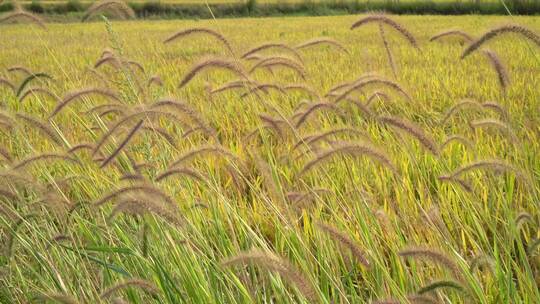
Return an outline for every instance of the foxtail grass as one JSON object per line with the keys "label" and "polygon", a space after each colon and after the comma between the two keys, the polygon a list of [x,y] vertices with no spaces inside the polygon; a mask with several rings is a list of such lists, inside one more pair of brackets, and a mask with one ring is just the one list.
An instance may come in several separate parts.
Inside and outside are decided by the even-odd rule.
{"label": "foxtail grass", "polygon": [[458,142],[470,149],[474,149],[474,144],[468,139],[461,135],[450,135],[452,136],[448,136],[445,141],[441,144],[440,149],[440,150],[444,150],[444,148],[453,142]]}
{"label": "foxtail grass", "polygon": [[387,16],[378,14],[379,15],[372,15],[362,18],[351,25],[350,29],[352,30],[369,23],[375,23],[384,24],[394,29],[404,37],[413,47],[418,48],[417,42],[413,35],[404,27],[398,23]]}
{"label": "foxtail grass", "polygon": [[231,54],[235,54],[234,53],[231,46],[228,40],[221,34],[216,31],[206,28],[199,27],[195,28],[190,28],[183,30],[177,32],[169,37],[162,42],[169,43],[179,39],[190,35],[201,34],[205,34],[214,37],[224,45],[225,45]]}
{"label": "foxtail grass", "polygon": [[441,119],[441,124],[445,124],[457,111],[463,108],[467,107],[479,109],[482,106],[475,100],[466,98],[461,100],[448,109],[445,114],[442,120]]}
{"label": "foxtail grass", "polygon": [[475,51],[479,49],[482,45],[498,36],[505,34],[512,33],[517,34],[526,38],[535,44],[540,47],[540,36],[529,29],[523,26],[514,24],[510,24],[494,28],[486,32],[477,39],[471,42],[468,47],[464,50],[460,58],[463,59]]}
{"label": "foxtail grass", "polygon": [[194,158],[201,155],[206,154],[211,154],[229,158],[231,159],[240,161],[238,157],[233,153],[227,149],[219,145],[205,145],[193,149],[185,153],[174,160],[169,166],[169,168],[173,168]]}
{"label": "foxtail grass", "polygon": [[205,183],[209,183],[207,178],[203,176],[203,174],[195,170],[190,168],[185,167],[177,168],[179,167],[175,168],[169,169],[159,174],[155,177],[155,182],[159,182],[165,179],[174,175],[177,175],[186,176],[195,180],[200,181]]}
{"label": "foxtail grass", "polygon": [[60,153],[56,153],[52,152],[54,153],[43,153],[28,157],[14,164],[12,167],[13,170],[18,170],[38,161],[49,160],[61,160],[78,164],[80,164],[80,161],[68,155]]}
{"label": "foxtail grass", "polygon": [[474,129],[481,128],[486,128],[490,127],[499,130],[505,135],[513,142],[518,142],[519,140],[509,125],[497,119],[485,118],[487,119],[482,119],[474,120],[469,122],[470,127]]}
{"label": "foxtail grass", "polygon": [[415,124],[407,120],[394,116],[382,116],[378,119],[383,123],[388,124],[401,130],[414,137],[429,151],[437,157],[441,151],[435,141],[430,136],[426,134],[424,130]]}
{"label": "foxtail grass", "polygon": [[495,159],[486,159],[470,163],[459,168],[445,176],[451,179],[454,178],[458,178],[463,175],[471,171],[480,169],[487,170],[491,170],[497,172],[513,172],[516,176],[521,178],[525,181],[530,181],[526,174],[514,166],[505,162],[501,160]]}
{"label": "foxtail grass", "polygon": [[70,304],[79,304],[80,302],[75,298],[71,295],[66,294],[62,293],[45,293],[38,296],[39,299],[49,301],[53,301],[57,303]]}
{"label": "foxtail grass", "polygon": [[331,238],[336,241],[342,246],[346,248],[351,252],[355,259],[365,267],[368,268],[371,266],[368,260],[365,256],[365,254],[358,244],[345,233],[330,225],[318,221],[317,226],[327,233],[328,233]]}
{"label": "foxtail grass", "polygon": [[23,92],[19,98],[19,101],[22,102],[31,95],[43,94],[49,97],[55,101],[60,103],[60,101],[56,95],[49,90],[45,88],[37,87],[34,87],[27,89],[24,93]]}
{"label": "foxtail grass", "polygon": [[320,37],[318,38],[314,38],[306,41],[295,46],[295,48],[299,50],[307,48],[324,44],[330,45],[335,47],[339,50],[345,52],[343,53],[349,54],[349,51],[340,43],[334,39],[327,37]]}
{"label": "foxtail grass", "polygon": [[111,286],[101,293],[100,298],[103,299],[107,299],[117,292],[124,289],[128,288],[135,287],[144,291],[151,294],[158,295],[158,288],[152,283],[146,280],[137,278],[130,278],[132,279],[127,279],[116,284]]}
{"label": "foxtail grass", "polygon": [[295,56],[301,62],[302,62],[302,58],[300,54],[296,49],[289,46],[283,43],[279,43],[269,42],[271,43],[266,43],[256,47],[249,50],[243,54],[242,54],[241,58],[244,59],[248,58],[250,56],[262,51],[270,49],[279,49],[287,51]]}
{"label": "foxtail grass", "polygon": [[69,93],[65,95],[61,102],[58,103],[49,116],[51,118],[58,114],[64,107],[78,99],[84,96],[91,95],[97,95],[114,100],[119,101],[119,97],[112,91],[107,89],[95,88],[85,88],[85,89],[74,91]]}
{"label": "foxtail grass", "polygon": [[5,78],[1,77],[0,78],[0,85],[6,86],[11,89],[11,90],[15,92],[15,85],[9,80]]}
{"label": "foxtail grass", "polygon": [[473,41],[473,37],[467,33],[461,30],[448,30],[439,33],[431,37],[429,41],[432,42],[446,37],[453,36],[458,37],[467,42],[469,42]]}
{"label": "foxtail grass", "polygon": [[258,250],[250,250],[252,251],[242,252],[234,256],[221,261],[221,265],[224,267],[229,267],[235,265],[239,265],[252,264],[277,273],[284,279],[295,285],[300,293],[308,300],[312,302],[318,302],[318,296],[316,290],[309,280],[304,274],[288,261],[275,255]]}
{"label": "foxtail grass", "polygon": [[319,102],[311,105],[303,112],[299,115],[295,123],[295,128],[299,128],[303,123],[305,123],[309,116],[317,110],[322,109],[327,109],[335,111],[339,111],[339,109],[335,104],[326,102]]}
{"label": "foxtail grass", "polygon": [[306,163],[298,175],[300,176],[306,173],[316,166],[326,161],[331,158],[337,154],[353,156],[358,156],[365,155],[379,162],[388,168],[394,173],[397,173],[397,169],[392,163],[389,157],[385,153],[369,144],[359,143],[344,143],[334,147],[321,152],[317,157]]}
{"label": "foxtail grass", "polygon": [[488,58],[491,65],[497,74],[499,83],[501,88],[503,92],[507,92],[506,91],[509,85],[510,81],[507,69],[506,68],[500,59],[495,52],[488,50],[483,50],[482,53],[486,55],[487,59]]}
{"label": "foxtail grass", "polygon": [[[439,304],[439,301],[431,297],[423,295],[410,295],[406,297],[406,299],[409,303],[416,304]],[[383,300],[379,300],[371,302],[371,304],[400,304],[404,303],[400,300],[396,299],[387,299]]]}
{"label": "foxtail grass", "polygon": [[87,9],[82,19],[83,22],[88,20],[99,13],[105,11],[113,13],[118,17],[124,19],[135,18],[135,13],[131,7],[123,1],[119,0],[103,0],[94,3]]}
{"label": "foxtail grass", "polygon": [[406,99],[410,101],[412,99],[402,86],[395,82],[385,79],[377,77],[368,77],[370,78],[360,80],[348,87],[345,91],[341,93],[336,97],[334,101],[337,102],[345,98],[350,94],[355,91],[360,90],[365,87],[369,85],[383,85],[387,87],[391,88],[403,95]]}
{"label": "foxtail grass", "polygon": [[144,121],[140,120],[130,131],[118,146],[109,157],[108,157],[100,164],[100,168],[103,168],[113,160],[114,160],[117,155],[127,146],[129,142],[141,127]]}
{"label": "foxtail grass", "polygon": [[423,247],[412,247],[399,251],[399,256],[406,258],[413,258],[421,260],[425,260],[430,261],[436,263],[445,268],[451,272],[454,278],[461,282],[463,279],[463,273],[459,266],[446,254],[440,251],[434,249]]}
{"label": "foxtail grass", "polygon": [[455,281],[449,280],[439,280],[430,283],[424,286],[418,290],[418,294],[422,295],[423,294],[433,292],[440,289],[452,289],[458,291],[464,291],[465,289],[461,284]]}
{"label": "foxtail grass", "polygon": [[31,13],[21,10],[16,10],[14,11],[0,16],[0,23],[19,21],[23,21],[27,20],[43,29],[47,29],[47,28],[43,19]]}
{"label": "foxtail grass", "polygon": [[212,59],[207,59],[200,62],[192,67],[186,74],[183,79],[179,82],[178,88],[182,88],[194,78],[198,74],[204,70],[213,69],[217,68],[229,71],[243,78],[247,78],[246,74],[239,65],[235,62],[223,59],[211,58]]}
{"label": "foxtail grass", "polygon": [[93,205],[98,207],[106,203],[111,200],[115,199],[125,194],[138,193],[144,193],[151,197],[159,197],[173,207],[175,204],[174,200],[158,188],[152,185],[148,184],[137,184],[134,185],[123,187],[113,191],[105,195],[93,203]]}
{"label": "foxtail grass", "polygon": [[62,141],[57,132],[53,130],[48,122],[43,121],[39,119],[23,113],[17,113],[15,116],[34,128],[44,134],[51,140],[57,144],[60,145],[62,144]]}

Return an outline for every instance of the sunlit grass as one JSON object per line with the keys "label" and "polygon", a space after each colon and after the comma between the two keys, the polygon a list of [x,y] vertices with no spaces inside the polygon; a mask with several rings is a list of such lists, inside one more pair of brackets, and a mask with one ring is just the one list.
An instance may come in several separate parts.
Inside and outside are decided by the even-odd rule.
{"label": "sunlit grass", "polygon": [[[18,65],[53,76],[53,80],[37,79],[31,85],[48,87],[60,100],[69,92],[92,87],[113,89],[124,106],[141,106],[168,97],[188,102],[217,133],[217,139],[234,157],[205,155],[186,165],[208,178],[206,182],[183,176],[173,176],[157,182],[152,180],[187,151],[216,142],[199,132],[182,138],[189,127],[162,117],[158,125],[174,135],[175,147],[153,132],[138,133],[125,150],[136,163],[149,162],[140,172],[159,190],[172,198],[185,222],[181,226],[157,215],[133,216],[121,213],[109,219],[115,199],[97,207],[93,204],[112,191],[134,183],[120,178],[133,167],[125,152],[102,170],[88,150],[75,153],[80,164],[60,161],[36,162],[24,168],[33,181],[20,184],[12,178],[2,178],[2,188],[17,193],[17,200],[1,198],[0,219],[2,245],[0,276],[0,303],[25,303],[42,294],[68,294],[82,303],[99,303],[106,289],[129,278],[142,278],[156,287],[155,295],[137,288],[121,290],[114,294],[131,303],[293,303],[304,300],[299,284],[257,267],[222,267],[221,261],[254,248],[285,258],[313,287],[321,303],[361,303],[384,298],[404,299],[435,280],[456,280],[463,289],[445,288],[438,291],[437,298],[445,303],[534,303],[540,298],[538,249],[533,245],[540,235],[538,223],[540,184],[540,59],[537,46],[510,35],[485,46],[496,52],[509,71],[510,84],[505,94],[501,91],[495,71],[480,52],[459,60],[464,44],[454,37],[430,43],[428,38],[444,30],[457,27],[476,37],[493,26],[514,22],[540,32],[539,17],[422,16],[392,17],[411,31],[419,43],[418,51],[389,28],[385,30],[397,71],[394,79],[376,24],[366,25],[352,31],[348,29],[360,16],[280,18],[192,21],[112,22],[112,34],[101,20],[88,24],[49,24],[47,31],[28,25],[1,25],[0,76],[18,85],[27,76],[6,69]],[[233,90],[211,96],[207,92],[235,79],[231,72],[211,70],[197,75],[180,90],[176,87],[193,65],[204,58],[233,56],[223,45],[208,35],[191,36],[166,45],[161,42],[180,29],[205,26],[226,36],[237,58],[246,51],[265,42],[282,42],[292,46],[316,37],[329,36],[348,48],[348,54],[331,46],[318,46],[300,51],[307,79],[285,69],[258,70],[251,76],[258,82],[284,85],[304,82],[322,96],[331,88],[372,71],[402,85],[412,100],[384,87],[370,87],[354,97],[363,103],[374,90],[384,90],[391,100],[376,100],[371,107],[373,114],[400,117],[414,123],[439,145],[456,133],[472,141],[472,149],[455,142],[443,148],[438,158],[412,136],[366,116],[349,102],[339,103],[340,111],[318,110],[297,130],[285,125],[283,138],[264,126],[258,115],[264,113],[278,119],[290,118],[302,100],[313,100],[307,93],[270,90],[268,94],[241,96],[244,91]],[[38,153],[63,152],[80,143],[99,141],[117,114],[101,117],[82,113],[107,99],[89,95],[65,107],[49,122],[61,140],[60,146],[50,140],[40,131],[16,119],[16,128],[4,132],[0,142],[16,162]],[[470,120],[502,117],[493,109],[461,109],[441,125],[446,111],[463,98],[497,102],[508,112],[508,123],[517,141],[496,130],[469,127]],[[368,143],[386,153],[397,172],[365,156],[351,157],[338,155],[299,175],[306,164],[320,153],[339,145],[339,141]],[[57,104],[52,98],[37,94],[20,101],[13,90],[0,85],[2,114],[25,113],[46,121]],[[474,191],[468,193],[459,184],[442,181],[438,178],[466,165],[482,159],[498,159],[516,167],[526,178],[512,172],[474,171],[463,175]],[[445,253],[463,277],[456,278],[452,268],[402,258],[397,253],[412,246],[424,246]],[[300,138],[322,131],[346,127],[361,131],[364,135],[343,133],[302,156],[292,148]],[[141,64],[145,71],[128,72],[104,65],[90,72],[105,48]],[[363,252],[371,268],[364,267],[349,252],[316,224],[329,223],[350,237]],[[130,130],[127,126],[103,146],[103,157],[110,155]],[[289,192],[309,193],[319,187],[327,190],[313,193],[303,205],[287,198]],[[158,75],[164,86],[152,85],[142,94],[136,80],[143,84],[153,75]],[[235,186],[231,173],[242,169],[244,189]],[[266,51],[265,56],[274,53],[296,59],[290,52]],[[490,262],[470,269],[479,256]],[[259,133],[247,141],[246,135],[259,127]],[[2,160],[3,173],[14,165]],[[239,60],[248,69],[254,62]]]}

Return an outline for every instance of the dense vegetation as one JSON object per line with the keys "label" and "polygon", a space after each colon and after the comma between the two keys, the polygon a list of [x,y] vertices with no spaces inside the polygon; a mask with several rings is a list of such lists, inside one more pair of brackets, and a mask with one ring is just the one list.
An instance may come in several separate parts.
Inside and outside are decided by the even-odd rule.
{"label": "dense vegetation", "polygon": [[[2,36],[0,63],[0,253],[0,302],[127,303],[400,303],[534,303],[540,298],[539,224],[540,164],[539,18],[528,17],[492,17],[392,16],[384,15],[196,21],[145,21],[48,24],[17,10],[7,21],[23,17],[37,25],[0,25]],[[103,20],[96,6],[85,13],[85,20]],[[134,17],[129,7],[117,6],[114,14]]]}
{"label": "dense vegetation", "polygon": [[[303,0],[287,1],[270,0],[262,1],[248,1],[214,0],[207,3],[203,1],[135,1],[129,2],[138,17],[151,18],[198,18],[207,19],[215,16],[223,18],[230,17],[300,15],[342,15],[373,11],[384,11],[395,14],[439,14],[448,15],[477,14],[506,15],[511,14],[534,15],[540,14],[540,1],[493,1],[464,1],[446,0],[426,1],[422,0],[388,1],[377,0],[373,1],[358,1],[354,0],[332,1],[307,1]],[[69,21],[73,20],[87,9],[91,3],[72,0],[70,1],[41,1],[23,2],[24,7],[35,13],[50,15],[54,16],[53,20],[64,21]],[[7,1],[5,4],[0,4],[0,11],[9,11],[13,6]]]}

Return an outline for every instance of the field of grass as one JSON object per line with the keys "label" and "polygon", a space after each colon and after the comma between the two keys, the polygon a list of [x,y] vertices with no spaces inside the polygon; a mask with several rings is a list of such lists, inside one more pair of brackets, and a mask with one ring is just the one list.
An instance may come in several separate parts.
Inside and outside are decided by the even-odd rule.
{"label": "field of grass", "polygon": [[[166,4],[170,3],[179,4],[219,4],[238,3],[243,4],[249,2],[246,0],[162,0],[158,1],[148,0],[132,0],[126,2],[133,3],[162,3]],[[355,2],[355,0],[288,0],[256,0],[256,3],[262,4],[271,3],[281,3],[285,4],[306,2],[304,3],[340,3]],[[65,3],[69,0],[40,0],[36,2],[43,3]],[[84,3],[91,3],[95,1],[81,0],[77,2]],[[24,0],[26,1],[18,1],[24,3],[30,3],[34,1]],[[482,2],[496,2],[496,0],[486,0]],[[359,2],[369,2],[366,0],[356,1]],[[385,1],[383,0],[374,0],[377,1]],[[442,0],[433,0],[436,1],[444,1]],[[472,2],[475,0],[467,0]],[[409,0],[402,0],[407,1]]]}
{"label": "field of grass", "polygon": [[[385,25],[383,30],[395,67],[394,77],[379,27],[371,22],[350,31],[351,24],[365,16],[277,18],[194,21],[95,22],[88,24],[49,24],[47,31],[31,25],[1,25],[0,62],[0,165],[0,302],[126,303],[366,303],[389,299],[380,303],[430,303],[537,303],[540,298],[539,218],[540,186],[540,47],[516,34],[504,34],[481,47],[495,52],[510,77],[505,90],[487,56],[479,50],[460,60],[467,43],[453,36],[430,42],[430,37],[446,29],[461,29],[476,38],[490,28],[512,22],[540,32],[540,17],[423,16],[391,17],[413,34],[419,48],[415,48],[394,29]],[[209,34],[192,35],[164,44],[164,40],[175,32],[192,27],[208,27],[222,34],[232,48]],[[330,43],[299,49],[290,48],[316,37],[331,37],[347,50]],[[268,41],[287,44],[257,52],[248,60],[241,54]],[[191,72],[198,62],[216,57],[221,68],[205,68]],[[234,80],[243,80],[235,89],[213,91]],[[471,100],[447,115],[450,108],[466,99]],[[356,84],[362,88],[343,93]],[[338,84],[348,84],[328,94]]]}
{"label": "field of grass", "polygon": [[[540,1],[520,1],[516,0],[503,2],[495,0],[473,1],[440,0],[432,1],[414,0],[392,1],[364,1],[344,0],[318,1],[282,0],[249,1],[215,0],[206,2],[200,1],[148,1],[138,0],[134,1],[125,1],[138,19],[200,19],[252,17],[307,16],[317,16],[350,15],[382,11],[390,14],[405,15],[471,15],[540,15]],[[104,2],[76,1],[39,1],[23,2],[18,3],[26,10],[44,17],[53,22],[67,22],[80,21],[86,10],[96,3]],[[15,1],[0,3],[0,12],[6,13],[13,10]]]}

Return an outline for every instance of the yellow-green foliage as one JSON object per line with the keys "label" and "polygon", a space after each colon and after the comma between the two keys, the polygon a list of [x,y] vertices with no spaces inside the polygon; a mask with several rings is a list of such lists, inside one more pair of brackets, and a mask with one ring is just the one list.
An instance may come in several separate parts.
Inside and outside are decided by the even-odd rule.
{"label": "yellow-green foliage", "polygon": [[[450,29],[460,29],[476,39],[492,27],[511,22],[540,32],[539,17],[390,17],[412,34],[418,43],[418,50],[386,23],[383,43],[377,23],[367,23],[350,31],[351,25],[364,16],[333,17],[250,19],[194,21],[137,21],[79,24],[47,24],[47,31],[32,25],[0,25],[0,128],[0,245],[0,303],[25,303],[37,298],[74,303],[98,303],[108,300],[120,303],[295,303],[308,299],[325,303],[361,303],[384,299],[462,303],[534,303],[539,300],[538,218],[540,198],[540,48],[512,34],[494,38],[481,48],[496,53],[510,80],[502,90],[497,72],[483,52],[475,52],[462,60],[461,55],[468,42],[451,35],[429,42],[430,37]],[[209,28],[224,36],[230,46],[201,31],[166,44],[162,42],[176,32],[191,28]],[[297,50],[293,47],[319,37],[330,37],[335,44],[321,43]],[[272,46],[241,59],[243,53],[269,42]],[[422,295],[416,294],[434,282],[452,282],[438,285]],[[328,223],[336,233],[329,233],[316,223]],[[51,77],[28,78],[28,73],[45,73]],[[343,95],[352,84],[361,89]],[[362,260],[355,259],[354,252],[362,252]],[[387,62],[392,57],[396,75]],[[331,91],[344,82],[351,85]],[[466,98],[471,101],[451,109]],[[16,94],[26,78],[25,89]],[[249,70],[263,59],[258,69]]]}

